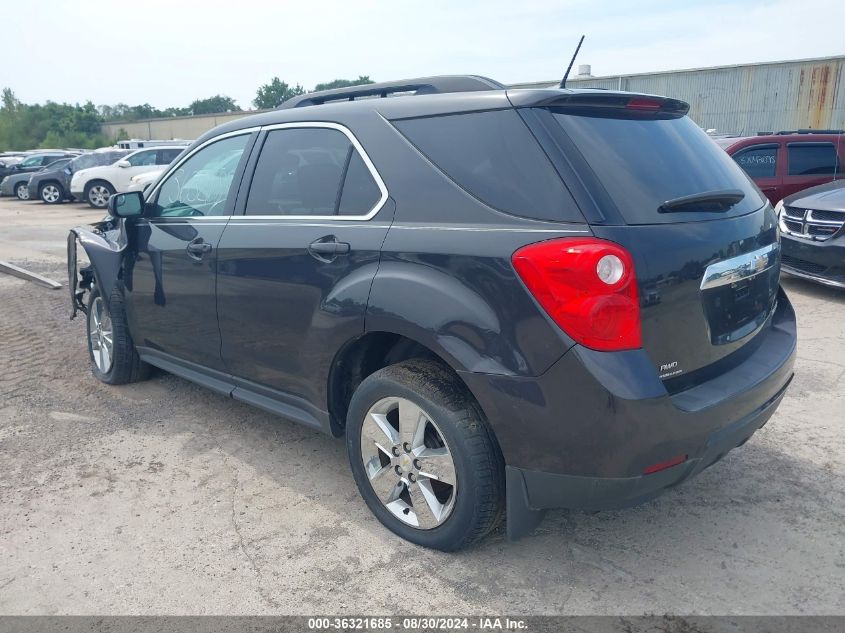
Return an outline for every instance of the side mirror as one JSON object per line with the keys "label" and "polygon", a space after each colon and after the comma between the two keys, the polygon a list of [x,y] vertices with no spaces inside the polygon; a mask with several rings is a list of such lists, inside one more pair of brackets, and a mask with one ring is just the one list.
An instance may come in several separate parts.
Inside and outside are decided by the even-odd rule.
{"label": "side mirror", "polygon": [[114,217],[127,218],[140,216],[143,212],[145,204],[144,198],[142,192],[128,192],[112,195],[109,199],[108,205],[109,213]]}
{"label": "side mirror", "polygon": [[121,160],[117,162],[117,166],[121,167],[122,168],[127,168],[131,167],[131,164],[126,160]]}

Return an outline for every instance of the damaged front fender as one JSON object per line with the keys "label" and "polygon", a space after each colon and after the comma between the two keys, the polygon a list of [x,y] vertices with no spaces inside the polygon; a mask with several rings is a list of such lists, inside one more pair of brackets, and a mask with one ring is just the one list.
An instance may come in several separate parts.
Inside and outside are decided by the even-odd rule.
{"label": "damaged front fender", "polygon": [[[126,247],[125,231],[122,223],[117,224],[110,218],[102,222],[86,227],[76,227],[70,230],[67,243],[69,284],[71,303],[71,320],[80,312],[87,312],[85,293],[91,291],[95,282],[99,289],[103,299],[107,304],[120,276],[120,272]],[[90,266],[79,268],[77,254],[77,244],[81,244],[90,262]]]}

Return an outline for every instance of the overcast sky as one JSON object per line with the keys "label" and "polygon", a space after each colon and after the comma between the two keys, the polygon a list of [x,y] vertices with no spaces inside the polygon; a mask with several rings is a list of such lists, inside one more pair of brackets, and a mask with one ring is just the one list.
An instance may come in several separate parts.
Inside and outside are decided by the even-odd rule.
{"label": "overcast sky", "polygon": [[594,76],[845,54],[845,0],[787,0],[697,1],[498,0],[454,2],[427,0],[418,2],[237,0],[193,2],[176,0],[42,0],[26,3],[26,11],[1,29],[0,87],[11,87],[22,102],[34,102],[149,103],[156,107],[185,106],[195,99],[221,93],[235,98],[241,107],[249,109],[257,87],[274,77],[311,89],[316,83],[363,74],[377,80],[455,73],[483,74],[508,84],[560,77],[582,32],[587,35],[577,63],[591,63]]}

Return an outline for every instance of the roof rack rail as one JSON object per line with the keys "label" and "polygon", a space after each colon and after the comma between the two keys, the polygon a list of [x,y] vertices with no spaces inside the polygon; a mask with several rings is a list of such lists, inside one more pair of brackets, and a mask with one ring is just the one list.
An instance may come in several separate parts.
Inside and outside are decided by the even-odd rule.
{"label": "roof rack rail", "polygon": [[[778,135],[803,134],[845,134],[845,130],[839,129],[799,129],[795,130],[785,130],[772,133]],[[767,134],[765,133],[758,133],[758,135]]]}
{"label": "roof rack rail", "polygon": [[452,75],[448,76],[436,76],[360,85],[303,94],[285,101],[276,109],[285,109],[310,106],[339,101],[352,101],[362,98],[384,98],[399,93],[411,93],[415,95],[497,90],[504,90],[505,86],[491,79],[474,75]]}

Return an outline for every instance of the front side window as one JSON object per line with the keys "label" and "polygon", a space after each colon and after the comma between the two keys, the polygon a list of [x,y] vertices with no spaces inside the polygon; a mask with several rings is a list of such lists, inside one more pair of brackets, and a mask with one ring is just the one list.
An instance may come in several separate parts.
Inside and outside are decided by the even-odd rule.
{"label": "front side window", "polygon": [[199,150],[176,169],[168,174],[161,187],[156,200],[146,215],[156,217],[183,217],[228,215],[231,211],[231,205],[226,204],[230,197],[235,174],[249,139],[249,134],[243,134],[215,142]]}
{"label": "front side window", "polygon": [[789,143],[788,148],[788,175],[796,176],[835,175],[837,171],[837,155],[833,143]]}
{"label": "front side window", "polygon": [[367,215],[381,199],[381,192],[363,159],[347,136],[338,130],[327,128],[288,128],[269,132],[263,145],[254,173],[246,205],[246,215],[279,215],[300,216]]}
{"label": "front side window", "polygon": [[767,145],[752,146],[742,150],[733,155],[735,161],[748,175],[751,179],[762,178],[768,178],[775,177],[776,173],[778,145],[774,144]]}
{"label": "front side window", "polygon": [[39,156],[34,156],[36,157],[31,157],[26,159],[19,164],[23,168],[31,167],[35,167],[42,164],[41,160],[43,159]]}
{"label": "front side window", "polygon": [[140,152],[130,156],[126,159],[132,167],[156,165],[156,150]]}

